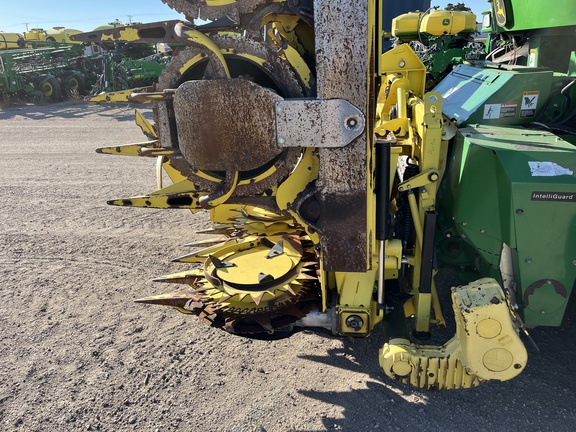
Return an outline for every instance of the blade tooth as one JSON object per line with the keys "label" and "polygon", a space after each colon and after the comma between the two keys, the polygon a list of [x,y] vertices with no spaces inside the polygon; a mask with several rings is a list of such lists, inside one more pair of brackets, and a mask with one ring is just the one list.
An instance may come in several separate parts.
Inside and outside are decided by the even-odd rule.
{"label": "blade tooth", "polygon": [[250,295],[249,293],[245,292],[240,292],[242,293],[238,293],[238,300],[239,302],[243,301],[246,297]]}
{"label": "blade tooth", "polygon": [[258,276],[258,279],[259,283],[268,283],[274,281],[274,277],[272,275],[261,272],[260,272]]}
{"label": "blade tooth", "polygon": [[196,252],[203,254],[201,255],[209,255],[219,251],[222,247],[231,245],[239,243],[238,239],[236,238],[226,238],[224,242],[211,246],[202,249]]}
{"label": "blade tooth", "polygon": [[219,303],[222,303],[228,300],[234,296],[235,295],[230,295],[224,294],[226,295],[222,295],[218,300],[215,300]]}
{"label": "blade tooth", "polygon": [[175,283],[193,283],[205,276],[201,270],[194,270],[192,271],[182,272],[163,276],[153,279],[154,282]]}
{"label": "blade tooth", "polygon": [[197,280],[201,278],[202,277],[190,276],[185,276],[187,277],[176,278],[176,277],[168,279],[157,278],[153,279],[153,282],[167,283],[180,284],[187,284],[192,286]]}
{"label": "blade tooth", "polygon": [[205,306],[204,311],[210,315],[215,313],[221,309],[222,307],[221,305],[217,304],[209,304]]}
{"label": "blade tooth", "polygon": [[199,319],[208,321],[212,323],[213,321],[209,317],[215,313],[209,313],[204,310],[198,314]]}
{"label": "blade tooth", "polygon": [[283,241],[279,240],[272,248],[268,254],[266,256],[267,259],[269,259],[282,254],[284,250]]}
{"label": "blade tooth", "polygon": [[149,141],[149,142],[129,144],[117,146],[113,146],[103,147],[96,149],[96,153],[124,156],[143,156],[141,152],[142,149],[157,149],[161,148],[160,142],[158,140]]}
{"label": "blade tooth", "polygon": [[300,241],[296,240],[291,236],[287,235],[289,236],[282,236],[298,254],[302,256],[304,254],[304,250],[302,245]]}
{"label": "blade tooth", "polygon": [[230,224],[214,224],[213,226],[204,230],[197,231],[197,233],[209,233],[216,229],[229,229],[234,227]]}
{"label": "blade tooth", "polygon": [[197,241],[183,245],[186,247],[204,247],[217,245],[226,242],[229,238],[225,236],[219,236],[221,237],[217,237],[209,239]]}
{"label": "blade tooth", "polygon": [[301,281],[314,280],[318,280],[317,276],[315,276],[309,275],[303,272],[301,273],[300,273],[296,279],[296,280]]}
{"label": "blade tooth", "polygon": [[199,231],[197,231],[197,234],[218,234],[231,235],[235,230],[236,229],[232,226],[216,226],[211,228]]}
{"label": "blade tooth", "polygon": [[158,137],[157,133],[154,127],[143,115],[138,109],[135,109],[135,122],[140,128],[143,133],[150,139],[157,139]]}
{"label": "blade tooth", "polygon": [[296,296],[296,292],[293,289],[291,285],[285,285],[286,289],[292,296]]}
{"label": "blade tooth", "polygon": [[197,256],[196,252],[191,254],[189,254],[181,256],[171,260],[171,262],[188,263],[202,263],[209,257]]}
{"label": "blade tooth", "polygon": [[150,195],[138,196],[121,199],[110,200],[106,203],[110,205],[144,208],[173,209],[177,208],[184,209],[201,209],[198,200],[199,199],[193,195],[200,195],[189,193],[178,193],[180,194],[157,195]]}
{"label": "blade tooth", "polygon": [[261,208],[256,207],[252,207],[248,212],[245,208],[243,214],[247,217],[255,220],[270,221],[289,220],[289,217],[265,210]]}
{"label": "blade tooth", "polygon": [[219,251],[222,247],[238,243],[238,239],[227,239],[225,242],[215,245],[201,249],[179,257],[175,258],[172,262],[203,262],[207,259],[213,254]]}
{"label": "blade tooth", "polygon": [[259,305],[263,298],[266,293],[267,292],[263,292],[257,295],[252,294],[252,298],[256,305]]}
{"label": "blade tooth", "polygon": [[208,194],[209,192],[197,189],[196,185],[192,181],[185,179],[158,190],[150,194],[151,196],[158,195],[178,195],[187,194],[194,198],[200,198],[200,196]]}
{"label": "blade tooth", "polygon": [[209,255],[209,258],[213,264],[217,269],[223,268],[236,267],[236,264],[222,260],[213,255]]}
{"label": "blade tooth", "polygon": [[194,295],[183,291],[178,291],[159,295],[136,299],[135,302],[148,304],[159,305],[171,306],[184,308],[189,301],[194,299]]}
{"label": "blade tooth", "polygon": [[212,289],[212,287],[206,286],[194,286],[194,290],[198,293],[203,293],[210,289]]}

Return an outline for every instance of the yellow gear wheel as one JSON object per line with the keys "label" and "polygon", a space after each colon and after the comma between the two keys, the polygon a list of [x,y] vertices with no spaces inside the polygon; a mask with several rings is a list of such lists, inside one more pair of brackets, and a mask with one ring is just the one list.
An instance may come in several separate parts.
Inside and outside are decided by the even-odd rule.
{"label": "yellow gear wheel", "polygon": [[[185,263],[202,263],[202,268],[165,276],[155,281],[188,284],[193,290],[159,295],[137,300],[139,302],[172,306],[184,313],[194,314],[209,325],[235,333],[248,334],[265,333],[272,334],[277,330],[286,328],[319,306],[319,266],[313,243],[301,228],[295,225],[286,225],[286,217],[258,208],[247,207],[231,212],[242,216],[229,219],[238,223],[221,224],[216,231],[224,236],[217,241],[199,242],[207,247],[174,260]],[[261,231],[263,220],[266,224],[266,229]]]}
{"label": "yellow gear wheel", "polygon": [[205,260],[203,271],[194,271],[187,274],[168,275],[158,281],[189,283],[193,290],[192,293],[179,292],[172,295],[163,295],[140,300],[142,302],[175,306],[182,312],[195,314],[202,320],[215,327],[222,328],[233,333],[271,333],[289,326],[318,306],[318,285],[317,264],[311,241],[297,233],[279,236],[261,237],[248,236],[244,242],[223,242],[223,246]]}

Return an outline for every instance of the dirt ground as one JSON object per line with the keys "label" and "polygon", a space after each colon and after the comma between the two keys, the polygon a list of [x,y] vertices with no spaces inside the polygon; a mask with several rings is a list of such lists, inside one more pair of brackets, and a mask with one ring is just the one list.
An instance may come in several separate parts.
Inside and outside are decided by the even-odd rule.
{"label": "dirt ground", "polygon": [[379,330],[366,340],[345,339],[304,331],[279,341],[262,341],[231,336],[170,309],[133,303],[134,298],[170,291],[171,287],[150,282],[155,277],[187,268],[169,261],[188,251],[183,245],[193,240],[197,229],[208,226],[206,218],[181,211],[116,208],[105,205],[106,200],[151,192],[155,187],[154,161],[95,154],[96,147],[144,141],[144,137],[133,122],[133,107],[87,105],[80,101],[41,107],[27,106],[0,110],[0,184],[3,202],[0,223],[0,431],[314,431],[335,430],[358,431],[378,430],[405,431],[572,431],[576,420],[576,382],[574,375],[576,348],[574,307],[563,328],[536,329],[531,332],[541,352],[529,347],[529,363],[524,373],[513,381],[485,385],[471,390],[440,392],[421,391],[390,381],[379,369],[377,355],[385,339]]}

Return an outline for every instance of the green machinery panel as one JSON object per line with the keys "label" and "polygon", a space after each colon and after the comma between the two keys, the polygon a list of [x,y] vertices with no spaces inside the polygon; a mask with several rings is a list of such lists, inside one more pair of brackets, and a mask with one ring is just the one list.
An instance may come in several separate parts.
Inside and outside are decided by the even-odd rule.
{"label": "green machinery panel", "polygon": [[[573,0],[534,0],[530,1],[522,0],[492,0],[494,13],[494,22],[505,31],[514,31],[571,26],[576,25],[576,2]],[[557,12],[562,10],[562,14]]]}
{"label": "green machinery panel", "polygon": [[[516,300],[527,325],[559,326],[576,276],[576,146],[551,133],[516,127],[493,127],[483,125],[461,129],[457,136],[447,176],[440,189],[440,197],[443,225],[439,249],[452,253],[455,261],[462,255],[474,249],[479,253],[476,263],[477,270],[485,276],[500,277],[501,252],[505,243],[511,252],[515,287],[517,291]],[[473,247],[465,247],[465,243]]]}
{"label": "green machinery panel", "polygon": [[554,77],[553,71],[517,66],[502,66],[498,68],[483,68],[466,65],[458,65],[434,90],[442,94],[444,114],[455,121],[459,125],[484,123],[496,126],[530,123],[536,119],[536,114],[548,98]]}

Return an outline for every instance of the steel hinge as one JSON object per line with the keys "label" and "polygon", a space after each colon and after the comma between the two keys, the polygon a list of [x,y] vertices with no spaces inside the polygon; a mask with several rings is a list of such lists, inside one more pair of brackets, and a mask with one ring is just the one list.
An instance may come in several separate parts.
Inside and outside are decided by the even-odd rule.
{"label": "steel hinge", "polygon": [[320,147],[325,148],[336,147],[343,147],[349,144],[356,138],[361,135],[365,128],[365,116],[361,110],[349,102],[343,99],[289,99],[277,101],[275,105],[276,123],[276,136],[278,147]]}

